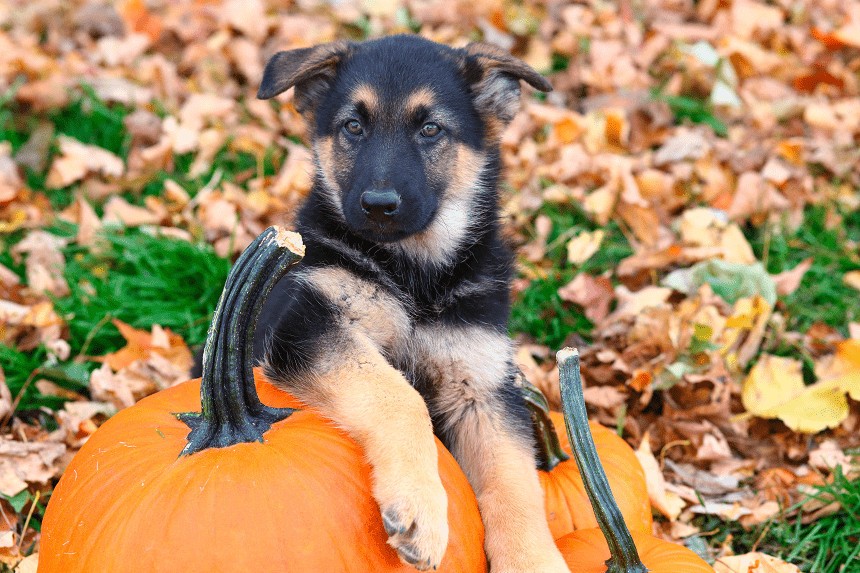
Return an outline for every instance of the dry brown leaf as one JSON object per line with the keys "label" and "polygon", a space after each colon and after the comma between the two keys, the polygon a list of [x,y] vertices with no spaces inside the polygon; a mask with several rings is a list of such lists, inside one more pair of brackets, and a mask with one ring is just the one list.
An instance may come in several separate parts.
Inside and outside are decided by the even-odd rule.
{"label": "dry brown leaf", "polygon": [[127,343],[122,349],[99,358],[115,372],[119,371],[130,366],[133,362],[150,358],[153,354],[157,354],[165,358],[178,368],[185,371],[190,370],[193,360],[191,353],[181,336],[154,324],[151,331],[137,329],[117,319],[111,320]]}
{"label": "dry brown leaf", "polygon": [[54,159],[47,177],[46,185],[50,188],[59,188],[66,187],[82,179],[91,173],[98,173],[110,177],[119,177],[123,175],[125,169],[122,159],[105,149],[92,145],[86,145],[75,139],[64,135],[59,135],[57,139],[60,150],[60,155]]}
{"label": "dry brown leaf", "polygon": [[38,553],[33,553],[23,558],[17,565],[14,570],[14,573],[37,573],[38,565]]}
{"label": "dry brown leaf", "polygon": [[843,282],[847,285],[860,291],[860,270],[856,271],[849,271],[843,275]]}
{"label": "dry brown leaf", "polygon": [[562,300],[570,301],[581,306],[587,318],[596,324],[600,323],[609,313],[610,306],[615,296],[611,283],[606,277],[597,277],[584,273],[580,273],[569,283],[559,289],[558,293]]}
{"label": "dry brown leaf", "polygon": [[98,427],[96,420],[106,419],[115,414],[117,410],[116,406],[105,402],[83,401],[71,401],[65,403],[62,410],[57,411],[55,415],[60,428],[64,433],[64,441],[71,448],[80,448]]}
{"label": "dry brown leaf", "polygon": [[67,450],[63,443],[30,441],[24,442],[13,440],[6,437],[0,437],[0,493],[10,497],[19,493],[25,489],[29,483],[38,484],[45,484],[59,473],[59,468],[56,464],[58,460]]}
{"label": "dry brown leaf", "polygon": [[758,552],[740,555],[721,557],[714,564],[715,573],[800,573],[800,569],[796,566],[788,563],[780,559]]}
{"label": "dry brown leaf", "polygon": [[582,232],[568,242],[566,246],[567,256],[568,262],[574,265],[580,265],[586,261],[598,251],[605,235],[605,233],[602,229],[598,229],[592,232]]}
{"label": "dry brown leaf", "polygon": [[5,372],[3,370],[1,365],[0,368],[0,422],[4,421],[13,413],[12,402],[12,398],[11,393],[6,382]]}
{"label": "dry brown leaf", "polygon": [[104,207],[103,222],[120,224],[129,227],[158,224],[161,218],[158,214],[154,213],[146,208],[132,205],[126,200],[119,196],[112,196]]}
{"label": "dry brown leaf", "polygon": [[68,245],[68,240],[56,236],[44,231],[36,230],[29,233],[27,237],[14,246],[11,250],[12,255],[17,257],[26,254],[26,269],[27,281],[29,288],[36,292],[46,292],[60,297],[69,294],[69,287],[63,275],[65,267],[65,259],[61,249]]}
{"label": "dry brown leaf", "polygon": [[789,295],[796,291],[800,284],[805,274],[813,264],[814,260],[811,256],[797,265],[792,269],[773,276],[778,295]]}
{"label": "dry brown leaf", "polygon": [[674,493],[667,491],[665,479],[658,463],[651,450],[649,435],[646,433],[635,453],[645,473],[647,488],[652,506],[671,521],[675,521],[687,504],[681,497]]}

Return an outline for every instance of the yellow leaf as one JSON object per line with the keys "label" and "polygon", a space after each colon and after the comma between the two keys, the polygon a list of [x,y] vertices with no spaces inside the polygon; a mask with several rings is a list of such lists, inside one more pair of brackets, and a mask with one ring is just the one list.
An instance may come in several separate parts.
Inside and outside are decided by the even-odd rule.
{"label": "yellow leaf", "polygon": [[567,244],[567,256],[568,260],[571,264],[580,265],[586,261],[597,252],[605,235],[603,230],[599,229],[592,232],[585,232],[581,233]]}
{"label": "yellow leaf", "polygon": [[836,352],[829,361],[816,364],[816,374],[821,380],[838,387],[841,391],[846,392],[852,399],[860,401],[860,340],[850,339],[838,343]]}
{"label": "yellow leaf", "polygon": [[859,290],[860,290],[860,271],[851,271],[846,273],[843,277],[843,282],[847,285]]}
{"label": "yellow leaf", "polygon": [[808,386],[804,385],[801,369],[803,365],[797,360],[764,354],[753,368],[744,384],[742,392],[742,401],[748,413],[765,418],[779,418],[790,428],[799,432],[813,433],[836,426],[848,416],[849,410],[845,392],[840,386],[839,380],[824,381]]}

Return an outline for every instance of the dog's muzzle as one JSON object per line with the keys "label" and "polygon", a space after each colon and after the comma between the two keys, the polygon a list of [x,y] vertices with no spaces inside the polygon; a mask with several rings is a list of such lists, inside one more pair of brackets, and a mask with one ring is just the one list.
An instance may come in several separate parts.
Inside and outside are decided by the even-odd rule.
{"label": "dog's muzzle", "polygon": [[391,189],[378,190],[372,189],[364,192],[360,198],[360,205],[365,215],[371,220],[379,224],[389,223],[392,217],[398,213],[401,202],[401,197],[397,192]]}

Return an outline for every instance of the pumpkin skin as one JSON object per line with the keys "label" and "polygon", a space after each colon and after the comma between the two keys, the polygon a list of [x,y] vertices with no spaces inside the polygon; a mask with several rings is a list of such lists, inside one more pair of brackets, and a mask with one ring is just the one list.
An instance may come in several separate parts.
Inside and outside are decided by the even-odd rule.
{"label": "pumpkin skin", "polygon": [[[589,422],[589,426],[602,464],[606,471],[613,494],[629,529],[650,532],[652,525],[652,515],[644,472],[632,448],[614,432],[598,423]],[[539,471],[539,477],[544,493],[547,518],[553,536],[556,540],[576,530],[598,527],[598,523],[588,497],[576,461],[572,458],[559,462],[550,472]],[[560,413],[550,411],[549,415],[557,434],[563,451],[572,456],[571,448],[565,430],[564,416]]]}
{"label": "pumpkin skin", "polygon": [[[714,569],[692,551],[683,546],[660,539],[641,531],[632,531],[632,536],[642,562],[650,573],[714,573]],[[580,530],[561,538],[556,543],[569,567],[577,573],[607,573],[606,560],[610,559],[610,551],[603,534],[599,528]]]}
{"label": "pumpkin skin", "polygon": [[[301,409],[274,425],[264,435],[264,442],[242,443],[179,457],[190,429],[172,413],[200,410],[200,381],[195,380],[164,390],[120,412],[101,427],[73,459],[53,493],[43,523],[38,573],[170,573],[181,572],[231,573],[384,572],[414,573],[415,569],[400,562],[395,551],[387,545],[379,509],[371,495],[370,470],[355,442],[311,409]],[[483,529],[474,494],[453,456],[437,440],[440,476],[448,494],[449,544],[439,571],[470,573],[487,571],[483,547]],[[256,386],[263,404],[278,407],[303,408],[295,399],[266,382],[259,371],[255,371]]]}

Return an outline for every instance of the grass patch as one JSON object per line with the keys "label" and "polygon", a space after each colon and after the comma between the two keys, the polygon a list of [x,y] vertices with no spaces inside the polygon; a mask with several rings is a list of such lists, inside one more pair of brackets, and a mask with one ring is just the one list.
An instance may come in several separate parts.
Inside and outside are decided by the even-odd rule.
{"label": "grass patch", "polygon": [[[69,246],[65,251],[67,262],[65,277],[71,289],[71,295],[53,300],[56,310],[68,323],[72,355],[100,356],[125,346],[125,341],[110,321],[114,317],[138,328],[149,329],[154,323],[169,328],[183,337],[191,347],[204,343],[210,319],[230,267],[230,262],[216,255],[210,246],[151,236],[133,229],[113,229],[105,232],[96,247]],[[51,359],[42,347],[26,353],[6,346],[0,346],[0,357],[10,390],[14,397],[26,386],[19,406],[19,410],[29,410],[43,406],[56,410],[62,408],[63,399],[40,394],[30,380],[32,374],[78,392],[86,391],[91,370],[96,367],[96,363],[71,361],[59,363]],[[66,234],[73,225],[50,230],[60,235]],[[13,268],[23,275],[23,268]],[[5,264],[8,255],[0,257]]]}
{"label": "grass patch", "polygon": [[729,542],[736,554],[756,550],[776,556],[797,566],[806,573],[855,573],[860,571],[860,480],[851,481],[837,471],[833,483],[821,488],[812,497],[824,500],[838,500],[843,508],[838,513],[824,517],[810,524],[803,524],[801,516],[788,520],[775,520],[746,531],[735,522],[726,523],[713,516],[702,518],[698,525],[705,531],[720,530],[710,542],[713,547]]}
{"label": "grass patch", "polygon": [[67,264],[65,275],[71,290],[70,296],[57,300],[54,305],[69,323],[71,348],[89,355],[101,355],[123,346],[124,341],[108,319],[116,318],[139,328],[149,328],[154,324],[168,327],[182,336],[189,345],[200,345],[205,339],[209,319],[219,297],[230,266],[229,261],[217,256],[210,246],[151,236],[135,230],[113,230],[105,233],[100,243],[95,248],[72,246],[67,249]]}
{"label": "grass patch", "polygon": [[57,133],[72,137],[84,143],[101,147],[123,158],[127,158],[131,139],[125,128],[124,119],[130,113],[130,109],[120,104],[108,104],[100,100],[90,86],[82,85],[80,94],[75,96],[69,105],[49,113],[48,118],[54,123]]}
{"label": "grass patch", "polygon": [[860,269],[860,253],[850,243],[860,240],[860,214],[854,212],[846,215],[842,224],[830,229],[826,227],[827,209],[821,206],[807,208],[804,222],[797,230],[787,234],[774,231],[774,227],[748,228],[747,235],[758,259],[765,261],[768,272],[777,273],[792,269],[798,264],[809,257],[813,257],[813,264],[794,293],[780,298],[790,329],[805,332],[813,323],[821,321],[847,334],[847,323],[860,320],[860,298],[857,291],[843,282],[843,276],[848,271]]}
{"label": "grass patch", "polygon": [[728,134],[728,129],[725,123],[716,116],[712,105],[706,100],[688,96],[678,96],[656,93],[654,97],[667,103],[671,110],[677,122],[682,123],[685,119],[697,124],[702,124],[710,126],[717,135],[725,138]]}
{"label": "grass patch", "polygon": [[576,305],[563,301],[557,293],[558,289],[568,283],[580,272],[599,274],[612,269],[624,258],[632,254],[632,250],[615,222],[611,222],[604,227],[606,235],[599,251],[580,267],[574,268],[567,263],[566,246],[569,239],[584,231],[592,231],[599,228],[578,206],[559,206],[547,204],[538,213],[547,215],[553,223],[545,259],[551,263],[549,269],[538,269],[545,276],[534,280],[519,296],[513,305],[510,323],[510,333],[526,333],[540,343],[558,349],[567,337],[574,332],[587,337],[593,326]]}

